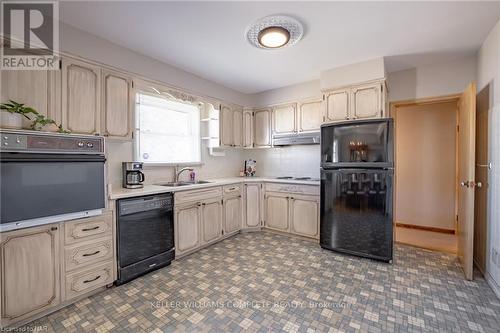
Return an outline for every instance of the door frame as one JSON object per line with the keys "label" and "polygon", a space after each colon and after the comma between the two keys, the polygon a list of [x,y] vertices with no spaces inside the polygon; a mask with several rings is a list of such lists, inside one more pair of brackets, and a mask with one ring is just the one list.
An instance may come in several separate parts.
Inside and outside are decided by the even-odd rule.
{"label": "door frame", "polygon": [[[461,93],[459,94],[455,94],[414,99],[389,102],[390,110],[390,117],[392,117],[394,122],[394,129],[397,126],[397,112],[398,108],[413,106],[429,105],[453,102],[457,103],[456,116],[456,126],[458,126],[458,103],[462,95]],[[458,198],[458,193],[459,189],[458,182],[458,131],[456,131],[455,158],[455,212],[454,234],[457,235],[457,230]],[[394,190],[393,201],[393,216],[396,216],[397,206],[396,200],[397,196],[396,194],[397,184],[397,173],[394,171],[394,182],[393,186]],[[398,141],[397,136],[397,131],[394,130],[394,155],[397,154]],[[436,231],[431,227],[421,227],[429,231]],[[397,159],[395,155],[394,162],[395,171],[397,167],[396,163]],[[394,221],[394,228],[397,224],[397,221]]]}

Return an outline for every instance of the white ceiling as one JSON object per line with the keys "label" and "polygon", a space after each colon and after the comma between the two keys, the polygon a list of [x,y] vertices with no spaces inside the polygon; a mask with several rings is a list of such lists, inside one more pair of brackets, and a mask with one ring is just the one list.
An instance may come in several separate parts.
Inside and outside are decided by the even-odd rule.
{"label": "white ceiling", "polygon": [[[143,1],[125,2],[70,2],[60,3],[60,17],[64,22],[120,45],[244,93],[254,93],[311,80],[318,79],[321,71],[386,55],[388,71],[401,70],[432,62],[447,61],[457,57],[473,53],[478,49],[490,30],[500,18],[500,2],[277,2],[147,2]],[[272,14],[287,14],[303,22],[305,33],[303,40],[293,47],[269,51],[255,48],[248,43],[245,36],[246,28],[257,19]]]}

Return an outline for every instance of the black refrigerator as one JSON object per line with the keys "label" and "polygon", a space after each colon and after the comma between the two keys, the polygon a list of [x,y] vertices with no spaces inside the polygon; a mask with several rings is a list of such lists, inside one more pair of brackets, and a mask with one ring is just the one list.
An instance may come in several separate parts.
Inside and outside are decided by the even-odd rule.
{"label": "black refrigerator", "polygon": [[321,130],[321,167],[320,242],[321,247],[326,249],[388,262],[392,262],[393,256],[393,190],[394,156],[393,119],[384,118],[375,120],[361,120],[322,125]]}

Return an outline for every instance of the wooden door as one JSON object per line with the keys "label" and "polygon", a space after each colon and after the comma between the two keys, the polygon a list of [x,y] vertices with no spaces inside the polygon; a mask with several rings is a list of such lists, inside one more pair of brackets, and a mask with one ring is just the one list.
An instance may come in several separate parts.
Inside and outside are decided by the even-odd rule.
{"label": "wooden door", "polygon": [[233,113],[230,107],[222,105],[220,112],[220,131],[221,135],[220,136],[221,146],[231,147],[234,144],[233,139]]}
{"label": "wooden door", "polygon": [[475,157],[476,155],[475,175],[477,186],[475,187],[474,214],[474,262],[484,276],[486,270],[488,228],[487,219],[488,196],[490,163],[488,153],[488,147],[490,99],[489,91],[491,86],[487,85],[482,91],[477,94],[476,113],[476,142]]}
{"label": "wooden door", "polygon": [[246,227],[257,227],[261,225],[260,208],[261,207],[260,200],[260,189],[261,185],[259,183],[251,184],[245,184],[244,189],[245,187],[245,204],[246,202],[245,209],[245,221]]}
{"label": "wooden door", "polygon": [[325,97],[326,101],[325,121],[336,121],[349,120],[350,98],[350,91],[347,89],[338,90],[327,93]]}
{"label": "wooden door", "polygon": [[296,132],[296,103],[291,104],[281,105],[273,108],[273,133],[278,134],[288,134]]}
{"label": "wooden door", "polygon": [[288,231],[289,225],[289,198],[284,194],[266,194],[265,204],[266,210],[265,212],[266,216],[265,221],[265,225],[267,228],[274,229],[282,231]]}
{"label": "wooden door", "polygon": [[[61,81],[56,78],[57,71],[47,70],[49,71],[37,70],[4,70],[1,76],[1,103],[6,102],[10,100],[30,106],[39,113],[60,123],[61,119],[60,115],[58,111],[60,106],[57,102],[58,83]],[[23,128],[29,128],[32,122],[23,117]],[[56,126],[48,129],[51,130],[57,130]],[[32,119],[34,115],[29,115]]]}
{"label": "wooden door", "polygon": [[362,119],[379,118],[383,116],[382,103],[382,92],[381,88],[382,86],[379,82],[374,84],[366,85],[356,87],[352,89],[352,107],[351,114],[353,119]]}
{"label": "wooden door", "polygon": [[132,84],[131,79],[126,76],[116,72],[107,71],[103,71],[103,104],[102,121],[103,125],[102,132],[104,135],[112,138],[125,139],[132,139],[132,111],[133,97],[131,92]]}
{"label": "wooden door", "polygon": [[232,197],[224,199],[223,203],[224,209],[224,233],[229,234],[237,231],[241,229],[242,209],[242,201],[241,196]]}
{"label": "wooden door", "polygon": [[194,249],[198,247],[200,242],[200,211],[201,203],[177,208],[175,214],[175,232],[177,236],[176,239],[176,252],[180,253],[180,254]]}
{"label": "wooden door", "polygon": [[318,238],[319,224],[319,197],[313,196],[304,196],[294,195],[290,200],[291,204],[290,215],[291,232],[297,234],[308,237]]}
{"label": "wooden door", "polygon": [[473,279],[473,248],[474,226],[474,206],[475,172],[475,162],[476,98],[476,87],[475,83],[471,83],[462,95],[458,103],[459,114],[458,149],[458,180],[459,184],[458,197],[457,251],[457,254],[463,268],[467,280]]}
{"label": "wooden door", "polygon": [[2,234],[0,251],[1,265],[1,298],[2,305],[1,309],[2,325],[6,326],[13,322],[25,319],[56,305],[60,302],[60,257],[59,250],[60,236],[57,224],[48,225],[10,232]]}
{"label": "wooden door", "polygon": [[203,202],[201,207],[202,213],[202,219],[201,217],[202,227],[203,243],[208,243],[217,240],[221,236],[222,224],[222,204],[220,199],[216,199],[218,200],[214,200]]}
{"label": "wooden door", "polygon": [[322,122],[323,112],[323,107],[322,100],[320,99],[318,100],[313,100],[301,103],[299,107],[298,118],[298,132],[319,131]]}
{"label": "wooden door", "polygon": [[64,127],[74,133],[85,134],[96,134],[100,133],[100,98],[101,94],[100,85],[100,68],[77,60],[63,59],[62,74],[62,118]]}
{"label": "wooden door", "polygon": [[251,111],[245,110],[243,113],[243,147],[248,148],[254,147],[253,146],[253,112]]}
{"label": "wooden door", "polygon": [[271,121],[271,113],[270,109],[262,109],[260,110],[256,110],[254,114],[254,147],[266,147],[271,146],[271,135],[270,131]]}
{"label": "wooden door", "polygon": [[234,110],[233,113],[233,143],[235,147],[242,147],[243,145],[243,111],[241,110]]}

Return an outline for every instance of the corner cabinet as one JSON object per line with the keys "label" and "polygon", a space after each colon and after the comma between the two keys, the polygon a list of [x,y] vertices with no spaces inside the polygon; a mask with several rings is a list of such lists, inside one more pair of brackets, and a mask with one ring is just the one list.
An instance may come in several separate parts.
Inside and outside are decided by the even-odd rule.
{"label": "corner cabinet", "polygon": [[245,206],[245,219],[244,228],[258,228],[262,226],[263,222],[261,216],[261,209],[262,205],[261,198],[261,193],[262,183],[250,183],[244,184]]}
{"label": "corner cabinet", "polygon": [[134,97],[132,91],[132,78],[114,71],[102,70],[102,94],[103,98],[102,111],[102,134],[110,138],[127,139],[132,139],[133,113]]}
{"label": "corner cabinet", "polygon": [[361,119],[370,119],[387,117],[387,91],[384,79],[367,83],[329,91],[325,92],[324,96],[325,102],[325,107],[324,122],[330,122]]}
{"label": "corner cabinet", "polygon": [[12,323],[22,321],[60,304],[60,254],[59,250],[60,234],[58,225],[54,224],[9,232],[2,234],[0,250],[1,266],[1,327],[7,327]]}
{"label": "corner cabinet", "polygon": [[74,133],[91,135],[100,134],[101,86],[101,68],[82,61],[64,58],[62,61],[62,123],[64,128]]}
{"label": "corner cabinet", "polygon": [[254,138],[254,147],[271,147],[271,108],[265,108],[263,109],[258,109],[254,111],[254,132],[253,130]]}

